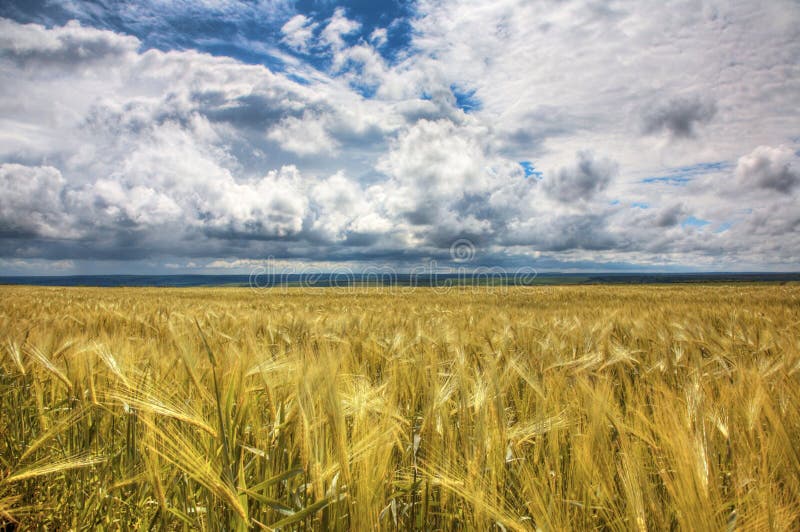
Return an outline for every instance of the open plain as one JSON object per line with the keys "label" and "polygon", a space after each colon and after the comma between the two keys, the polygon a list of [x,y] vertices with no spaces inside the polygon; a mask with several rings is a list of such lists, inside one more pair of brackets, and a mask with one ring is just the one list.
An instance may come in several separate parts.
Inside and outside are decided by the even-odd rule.
{"label": "open plain", "polygon": [[0,287],[0,522],[19,522],[22,528],[187,529],[353,529],[642,530],[799,529],[800,519],[800,285],[710,285],[537,287],[274,289],[200,288],[196,289]]}

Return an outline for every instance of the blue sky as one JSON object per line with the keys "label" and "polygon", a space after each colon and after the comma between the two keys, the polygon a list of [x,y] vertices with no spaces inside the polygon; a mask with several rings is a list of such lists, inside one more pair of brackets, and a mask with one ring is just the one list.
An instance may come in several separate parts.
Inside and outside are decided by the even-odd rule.
{"label": "blue sky", "polygon": [[386,30],[385,43],[375,49],[388,61],[394,61],[410,44],[410,20],[414,15],[413,3],[401,1],[357,1],[339,5],[335,2],[312,0],[292,2],[226,1],[159,1],[132,2],[121,0],[98,0],[81,2],[24,1],[0,5],[0,15],[22,22],[42,23],[49,26],[60,25],[74,19],[85,25],[136,36],[145,48],[155,48],[163,51],[194,49],[215,55],[232,57],[245,63],[261,64],[280,71],[283,63],[271,50],[298,55],[316,68],[326,68],[330,62],[326,54],[300,53],[282,41],[281,23],[297,15],[303,15],[312,20],[328,20],[339,9],[345,8],[348,18],[359,23],[361,27],[343,37],[347,44],[368,40],[376,29]]}
{"label": "blue sky", "polygon": [[639,2],[422,0],[411,2],[252,0],[36,1],[0,4],[0,244],[0,274],[153,273],[246,273],[267,263],[283,267],[357,270],[381,264],[404,271],[425,264],[464,267],[451,253],[455,241],[473,246],[467,266],[526,267],[548,270],[797,270],[800,263],[800,111],[800,6],[789,0],[774,0],[757,8],[747,1],[643,3]]}

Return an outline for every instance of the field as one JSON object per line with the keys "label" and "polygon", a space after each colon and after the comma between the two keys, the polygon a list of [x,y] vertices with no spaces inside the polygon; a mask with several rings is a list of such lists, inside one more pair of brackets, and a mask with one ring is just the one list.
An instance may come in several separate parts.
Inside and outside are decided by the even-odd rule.
{"label": "field", "polygon": [[511,287],[444,289],[53,288],[0,286],[0,523],[18,522],[21,529],[135,529],[202,530],[289,529],[642,530],[800,529],[800,284]]}

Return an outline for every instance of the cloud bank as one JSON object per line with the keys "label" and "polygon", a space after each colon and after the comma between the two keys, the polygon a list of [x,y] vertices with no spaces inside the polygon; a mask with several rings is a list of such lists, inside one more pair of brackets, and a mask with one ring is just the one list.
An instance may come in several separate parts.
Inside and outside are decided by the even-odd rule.
{"label": "cloud bank", "polygon": [[796,270],[800,261],[800,118],[796,103],[800,100],[800,7],[788,0],[757,11],[747,2],[708,3],[700,11],[682,1],[663,4],[571,2],[443,2],[420,0],[408,15],[388,21],[344,7],[302,12],[288,3],[259,4],[269,31],[259,43],[243,37],[255,4],[225,3],[236,32],[215,37],[239,50],[208,52],[209,36],[177,34],[180,20],[202,20],[201,7],[174,5],[165,25],[148,26],[146,1],[124,10],[125,30],[109,27],[109,13],[77,3],[59,15],[6,8],[0,30],[0,272],[97,271],[142,272],[211,271],[231,263],[243,270],[268,257],[299,263],[412,266],[424,260],[449,261],[452,242],[465,238],[476,246],[474,265],[523,265],[548,269],[635,269]]}

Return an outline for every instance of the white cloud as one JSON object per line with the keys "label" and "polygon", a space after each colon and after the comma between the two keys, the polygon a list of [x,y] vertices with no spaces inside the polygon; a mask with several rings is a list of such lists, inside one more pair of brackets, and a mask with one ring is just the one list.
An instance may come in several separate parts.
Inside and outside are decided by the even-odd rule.
{"label": "white cloud", "polygon": [[102,204],[105,215],[116,220],[125,219],[137,225],[158,226],[179,220],[183,212],[180,206],[169,196],[150,187],[136,185],[127,187],[118,181],[105,179],[96,181],[92,187],[93,205]]}
{"label": "white cloud", "polygon": [[267,133],[268,138],[277,142],[283,149],[299,155],[306,155],[333,152],[336,148],[336,144],[326,130],[325,125],[320,117],[315,117],[311,112],[305,112],[302,117],[289,116],[285,118]]}
{"label": "white cloud", "polygon": [[370,33],[369,40],[376,48],[380,48],[385,45],[388,39],[388,33],[386,28],[376,28]]}
{"label": "white cloud", "polygon": [[[790,123],[797,118],[794,103],[800,94],[800,67],[790,57],[800,52],[800,29],[777,19],[798,20],[800,12],[796,4],[781,1],[768,10],[757,10],[746,0],[709,5],[702,9],[690,2],[639,3],[621,2],[606,5],[590,1],[564,2],[530,2],[522,0],[487,2],[426,0],[417,5],[420,16],[414,20],[415,44],[422,53],[409,59],[409,71],[435,73],[445,83],[473,89],[483,108],[478,114],[498,131],[539,133],[527,139],[527,147],[511,142],[508,147],[517,156],[537,157],[543,166],[557,167],[565,164],[577,150],[589,148],[610,155],[627,172],[649,172],[665,158],[672,167],[712,160],[729,160],[739,156],[749,145],[784,143],[787,135],[797,135]],[[659,139],[639,135],[644,117],[665,102],[693,102],[699,99],[700,110],[683,120],[668,113],[663,124],[688,133],[695,129],[697,118],[703,119],[702,138],[687,148],[662,146]],[[561,119],[543,130],[538,109],[549,109]]]}
{"label": "white cloud", "polygon": [[390,221],[374,210],[381,208],[381,202],[368,200],[381,193],[375,190],[365,190],[356,182],[347,178],[341,171],[314,184],[311,189],[310,196],[319,212],[313,224],[312,230],[323,236],[326,240],[337,241],[345,240],[351,234],[376,236],[390,231],[393,227]]}
{"label": "white cloud", "polygon": [[281,31],[284,36],[282,41],[299,51],[304,52],[308,50],[309,42],[313,37],[315,29],[318,25],[304,15],[298,14],[291,18],[281,27]]}
{"label": "white cloud", "polygon": [[5,19],[0,19],[0,47],[4,52],[5,57],[21,66],[31,68],[48,67],[39,73],[49,77],[54,70],[66,69],[72,73],[83,65],[105,61],[113,61],[122,56],[133,53],[138,48],[139,42],[137,38],[81,26],[78,22],[72,21],[63,26],[49,29],[34,24],[20,25]]}
{"label": "white cloud", "polygon": [[429,121],[421,120],[401,134],[390,150],[379,162],[377,167],[392,178],[384,186],[387,212],[421,240],[439,246],[460,236],[468,236],[477,240],[486,240],[498,235],[508,221],[529,213],[535,183],[524,179],[521,166],[496,154],[484,141],[491,131],[475,122],[459,126],[448,120]]}
{"label": "white cloud", "polygon": [[352,34],[361,28],[361,23],[350,19],[346,16],[344,8],[338,7],[322,31],[320,37],[323,44],[329,46],[335,50],[342,49],[345,45],[343,37]]}
{"label": "white cloud", "polygon": [[66,181],[57,169],[47,166],[29,167],[17,164],[0,164],[0,228],[0,234],[7,236],[31,236],[54,237],[62,236],[64,221],[64,209],[61,196]]}

